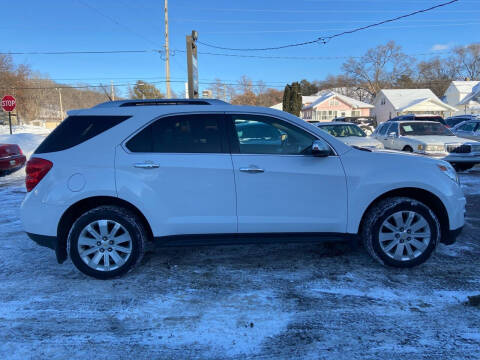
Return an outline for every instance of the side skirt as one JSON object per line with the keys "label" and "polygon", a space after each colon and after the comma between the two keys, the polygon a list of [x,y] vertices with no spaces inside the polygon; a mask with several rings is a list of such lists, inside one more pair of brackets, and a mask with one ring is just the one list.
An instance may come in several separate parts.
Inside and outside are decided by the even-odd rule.
{"label": "side skirt", "polygon": [[250,233],[246,234],[226,234],[178,235],[159,237],[154,237],[155,247],[195,246],[224,245],[259,244],[297,243],[345,242],[358,242],[360,237],[356,234],[338,233],[267,233],[255,234]]}

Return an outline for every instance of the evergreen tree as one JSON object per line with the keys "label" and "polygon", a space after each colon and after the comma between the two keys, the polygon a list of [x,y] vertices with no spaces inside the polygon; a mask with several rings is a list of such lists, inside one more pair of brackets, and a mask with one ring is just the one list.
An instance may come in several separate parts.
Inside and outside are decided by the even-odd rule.
{"label": "evergreen tree", "polygon": [[285,85],[283,100],[283,111],[290,113],[296,116],[300,116],[300,112],[302,107],[302,98],[300,84],[297,82],[293,82],[295,83]]}

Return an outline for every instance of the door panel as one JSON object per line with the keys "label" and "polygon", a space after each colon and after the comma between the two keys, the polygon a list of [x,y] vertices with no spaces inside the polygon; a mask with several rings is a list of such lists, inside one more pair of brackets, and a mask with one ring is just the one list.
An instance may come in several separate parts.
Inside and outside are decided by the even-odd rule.
{"label": "door panel", "polygon": [[[127,141],[125,146],[118,146],[116,153],[116,180],[118,196],[141,207],[151,225],[155,236],[186,234],[232,233],[237,231],[235,186],[231,157],[223,143],[225,137],[222,132],[224,116],[217,114],[185,115],[161,119],[149,126]],[[182,148],[190,153],[181,153]]]}
{"label": "door panel", "polygon": [[[248,155],[234,154],[232,156],[235,172],[235,178],[237,186],[237,197],[238,229],[239,233],[272,232],[337,232],[342,233],[346,232],[347,214],[347,193],[345,175],[339,157],[335,156],[319,158],[313,156],[265,155]],[[241,168],[257,168],[264,171],[257,173],[241,172]]]}
{"label": "door panel", "polygon": [[230,124],[231,134],[232,154],[237,196],[238,233],[249,233],[264,232],[268,233],[287,232],[345,232],[347,220],[347,195],[345,174],[339,157],[334,155],[326,157],[314,157],[311,152],[311,145],[318,137],[283,120],[269,116],[233,114]]}

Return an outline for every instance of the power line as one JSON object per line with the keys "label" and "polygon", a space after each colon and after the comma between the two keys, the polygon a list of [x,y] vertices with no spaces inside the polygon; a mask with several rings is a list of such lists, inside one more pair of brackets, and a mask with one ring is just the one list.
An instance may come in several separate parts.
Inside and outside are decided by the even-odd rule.
{"label": "power line", "polygon": [[90,51],[43,51],[21,52],[0,52],[0,55],[67,55],[88,54],[118,54],[123,53],[121,54],[132,53],[161,53],[165,51],[158,49],[152,49],[150,50],[112,50]]}
{"label": "power line", "polygon": [[[106,54],[117,54],[121,53],[125,54],[132,53],[132,54],[139,53],[161,53],[165,51],[162,49],[147,49],[143,50],[115,50],[93,51],[43,51],[21,52],[0,52],[0,55],[76,55],[85,54],[89,55]],[[222,53],[210,52],[198,52],[198,54],[205,55],[231,57],[248,58],[271,59],[305,60],[335,60],[353,58],[359,58],[362,56],[279,56],[257,55],[234,54],[230,53]],[[452,51],[438,51],[432,52],[409,54],[406,55],[413,56],[441,55],[449,53]],[[170,49],[170,56],[174,57],[179,53],[185,53],[185,50],[177,49]]]}
{"label": "power line", "polygon": [[399,16],[379,22],[349,30],[344,31],[336,34],[324,37],[320,37],[314,40],[296,43],[273,47],[259,48],[231,48],[218,46],[202,42],[197,40],[198,43],[209,47],[223,50],[244,51],[259,51],[276,50],[281,49],[301,46],[313,44],[318,43],[324,43],[324,44],[332,39],[349,34],[361,31],[388,23],[396,21],[422,13],[426,13],[435,9],[443,7],[459,1],[460,0],[452,0],[447,2],[440,4],[424,9],[419,10],[403,15]]}
{"label": "power line", "polygon": [[[82,89],[103,88],[107,86],[122,87],[128,86],[135,85],[135,83],[128,82],[130,83],[123,83],[106,85],[106,84],[93,85],[93,84],[73,86],[63,85],[52,86],[46,87],[0,87],[0,89],[17,90],[44,90],[67,89]],[[212,85],[219,84],[229,86],[240,86],[240,81],[232,82],[225,82],[219,78],[218,81],[200,81],[199,84],[204,85]],[[286,85],[290,81],[280,81],[278,82],[262,82],[262,86],[263,85],[273,88],[283,88],[285,83]],[[444,83],[447,81],[454,81],[450,79],[451,80],[438,80],[422,81],[419,83],[427,84],[440,83]],[[158,80],[156,81],[150,81],[149,84],[164,84],[167,80]],[[170,82],[179,83],[184,83],[184,80],[170,80]],[[254,82],[260,82],[257,80],[252,80],[252,88],[259,86],[258,84],[254,84]]]}
{"label": "power line", "polygon": [[119,26],[138,37],[156,46],[158,46],[158,43],[153,42],[153,41],[139,33],[133,30],[128,26],[122,23],[109,15],[106,14],[101,11],[95,7],[82,0],[77,0],[77,2],[88,8],[103,17],[109,20],[118,26]]}
{"label": "power line", "polygon": [[[256,30],[234,31],[203,32],[203,34],[264,34],[287,33],[297,33],[331,31],[345,30],[345,28],[326,28],[324,29],[301,29],[279,30]],[[448,27],[461,26],[480,25],[480,22],[463,22],[459,23],[439,24],[412,25],[404,25],[388,26],[374,29],[374,30],[397,29],[408,29],[427,28],[444,27],[448,24]]]}

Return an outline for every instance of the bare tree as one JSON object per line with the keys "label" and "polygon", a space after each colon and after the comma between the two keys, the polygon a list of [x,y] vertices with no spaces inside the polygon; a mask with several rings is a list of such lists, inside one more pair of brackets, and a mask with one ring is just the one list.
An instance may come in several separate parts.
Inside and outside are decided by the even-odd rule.
{"label": "bare tree", "polygon": [[417,78],[417,86],[423,88],[430,88],[437,96],[442,97],[447,89],[451,81],[454,80],[457,70],[455,62],[449,59],[442,59],[437,57],[432,59],[424,61],[418,63],[417,70],[418,73]]}
{"label": "bare tree", "polygon": [[346,77],[351,79],[366,91],[373,97],[383,88],[394,86],[396,80],[405,75],[410,76],[413,72],[411,66],[413,59],[404,54],[401,50],[401,47],[396,45],[394,41],[391,41],[386,44],[368,50],[366,54],[360,58],[350,58],[343,64],[342,68]]}
{"label": "bare tree", "polygon": [[454,55],[452,60],[456,63],[456,67],[457,76],[461,78],[467,78],[471,80],[480,80],[480,43],[475,43],[464,47],[458,47],[454,49]]}

